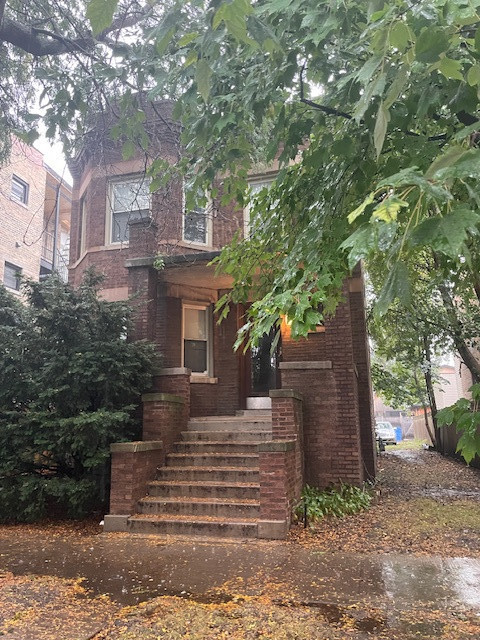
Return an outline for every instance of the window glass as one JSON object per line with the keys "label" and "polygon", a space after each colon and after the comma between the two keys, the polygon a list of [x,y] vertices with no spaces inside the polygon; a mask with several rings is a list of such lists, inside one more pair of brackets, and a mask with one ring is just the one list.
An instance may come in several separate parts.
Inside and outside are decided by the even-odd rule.
{"label": "window glass", "polygon": [[124,242],[128,241],[129,229],[128,222],[132,220],[149,217],[150,213],[150,193],[149,188],[150,182],[148,178],[143,176],[138,178],[119,182],[112,183],[111,196],[111,209],[112,213],[111,228],[111,242]]}
{"label": "window glass", "polygon": [[207,342],[205,341],[185,340],[184,349],[184,366],[195,373],[206,373],[207,369]]}
{"label": "window glass", "polygon": [[185,307],[184,312],[184,335],[185,339],[198,340],[207,340],[207,323],[206,321],[207,309],[198,309]]}
{"label": "window glass", "polygon": [[185,241],[201,244],[207,244],[207,212],[205,208],[198,208],[189,212],[185,212],[184,217],[184,224],[183,237]]}
{"label": "window glass", "polygon": [[190,369],[195,373],[207,373],[208,369],[209,355],[208,322],[208,308],[198,308],[185,306],[183,310],[184,334],[184,366]]}
{"label": "window glass", "polygon": [[[269,189],[275,178],[274,177],[270,177],[250,182],[249,185],[250,193],[253,197],[257,194],[264,188]],[[250,217],[250,203],[244,208],[244,235],[247,239],[251,235],[252,227]]]}
{"label": "window glass", "polygon": [[20,277],[22,272],[21,268],[8,262],[5,262],[4,269],[4,282],[5,286],[18,291],[20,288]]}
{"label": "window glass", "polygon": [[11,198],[16,201],[27,205],[28,199],[28,184],[16,176],[12,176],[11,194]]}

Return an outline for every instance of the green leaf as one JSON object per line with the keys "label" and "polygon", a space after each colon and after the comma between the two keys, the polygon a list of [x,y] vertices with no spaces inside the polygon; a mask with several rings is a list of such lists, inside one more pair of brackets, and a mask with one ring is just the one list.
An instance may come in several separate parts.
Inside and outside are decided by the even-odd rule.
{"label": "green leaf", "polygon": [[351,225],[365,210],[367,206],[374,202],[374,192],[371,192],[359,206],[347,216],[348,221]]}
{"label": "green leaf", "polygon": [[415,54],[418,61],[426,63],[431,63],[437,61],[441,53],[445,52],[448,49],[449,41],[444,29],[440,28],[430,28],[426,27],[420,34],[417,39],[415,47]]}
{"label": "green leaf", "polygon": [[409,43],[411,37],[411,33],[409,27],[403,21],[399,20],[394,24],[389,33],[389,40],[390,46],[394,47],[402,52],[405,50]]}
{"label": "green leaf", "polygon": [[447,149],[447,151],[435,159],[425,173],[425,178],[432,179],[438,170],[451,166],[457,162],[467,151],[465,148],[459,145],[455,145]]}
{"label": "green leaf", "polygon": [[129,140],[124,143],[122,147],[122,156],[123,160],[127,160],[132,158],[135,154],[135,144],[131,141]]}
{"label": "green leaf", "polygon": [[387,223],[390,223],[396,221],[398,213],[401,208],[408,207],[408,203],[400,199],[394,195],[384,199],[374,210],[372,214],[372,219],[380,219]]}
{"label": "green leaf", "polygon": [[408,271],[407,265],[402,261],[397,261],[394,264],[387,277],[375,307],[375,314],[380,317],[384,315],[393,301],[397,298],[405,306],[409,304],[411,295]]}
{"label": "green leaf", "polygon": [[390,120],[390,115],[388,110],[385,106],[383,102],[381,102],[377,115],[374,131],[374,145],[376,150],[377,158],[378,159],[381,153],[383,146],[387,130],[388,124]]}
{"label": "green leaf", "polygon": [[197,38],[199,34],[196,32],[191,32],[193,33],[188,33],[183,35],[178,41],[177,45],[180,47],[183,47],[189,44]]}
{"label": "green leaf", "polygon": [[480,28],[479,28],[476,30],[474,42],[475,44],[475,48],[478,53],[480,53]]}
{"label": "green leaf", "polygon": [[477,63],[470,68],[467,74],[467,81],[470,86],[480,85],[480,64]]}
{"label": "green leaf", "polygon": [[112,22],[115,11],[118,5],[119,0],[90,0],[87,6],[86,15],[90,23],[94,35],[97,35],[110,26]]}
{"label": "green leaf", "polygon": [[450,79],[454,79],[462,81],[465,79],[461,71],[462,67],[462,63],[456,60],[451,59],[446,57],[442,57],[438,66],[438,70],[447,78]]}
{"label": "green leaf", "polygon": [[398,98],[402,91],[405,87],[408,81],[409,73],[407,67],[404,65],[397,74],[394,79],[390,86],[385,98],[384,103],[385,106],[388,110],[392,105]]}
{"label": "green leaf", "polygon": [[209,98],[211,85],[211,79],[212,71],[208,63],[205,58],[201,58],[198,62],[196,68],[196,81],[198,90],[203,99],[206,104]]}

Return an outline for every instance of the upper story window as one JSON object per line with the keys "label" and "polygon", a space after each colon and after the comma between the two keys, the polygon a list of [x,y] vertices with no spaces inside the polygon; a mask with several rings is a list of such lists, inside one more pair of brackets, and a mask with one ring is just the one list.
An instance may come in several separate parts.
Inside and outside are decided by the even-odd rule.
{"label": "upper story window", "polygon": [[[263,177],[255,178],[249,180],[249,188],[251,197],[253,197],[265,188],[269,189],[275,179],[275,176],[267,176]],[[244,209],[244,237],[247,238],[251,235],[250,209],[250,203]]]}
{"label": "upper story window", "polygon": [[183,196],[183,212],[182,235],[182,240],[189,243],[208,246],[212,246],[212,217],[213,205],[210,197],[207,197],[207,204],[203,207],[199,206],[192,210],[187,211],[185,205],[185,196]]}
{"label": "upper story window", "polygon": [[18,291],[20,290],[20,281],[22,272],[21,268],[9,262],[5,262],[4,267],[4,285],[9,288]]}
{"label": "upper story window", "polygon": [[11,193],[11,199],[15,201],[26,205],[28,202],[29,188],[29,184],[14,175],[12,176]]}
{"label": "upper story window", "polygon": [[120,180],[112,181],[110,185],[110,212],[109,239],[110,243],[117,243],[128,242],[129,232],[128,221],[136,219],[150,217],[150,207],[151,201],[150,188],[150,180],[143,175]]}

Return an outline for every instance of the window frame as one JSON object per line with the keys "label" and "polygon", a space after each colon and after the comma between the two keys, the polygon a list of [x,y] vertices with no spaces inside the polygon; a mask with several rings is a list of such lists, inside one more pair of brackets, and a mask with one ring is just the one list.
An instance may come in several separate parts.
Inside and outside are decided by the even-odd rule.
{"label": "window frame", "polygon": [[[24,206],[28,206],[29,192],[29,184],[24,180],[20,178],[15,174],[12,174],[11,186],[10,195],[10,199],[15,202]],[[18,198],[13,192],[13,185],[16,184],[23,190],[24,198]]]}
{"label": "window frame", "polygon": [[182,302],[182,320],[181,343],[181,366],[185,368],[185,311],[188,309],[200,310],[205,311],[206,329],[206,363],[207,367],[204,372],[191,371],[192,377],[210,379],[213,375],[213,341],[212,318],[212,306],[210,303],[192,302]]}
{"label": "window frame", "polygon": [[[22,267],[20,267],[6,260],[5,259],[4,264],[3,283],[5,287],[12,291],[20,292],[20,279],[22,275],[23,271]],[[12,287],[6,282],[5,275],[6,277],[7,268],[10,270],[15,270],[16,287]]]}
{"label": "window frame", "polygon": [[203,211],[206,219],[205,230],[205,242],[192,241],[185,238],[185,224],[187,213],[186,206],[185,189],[183,184],[182,191],[182,242],[189,246],[208,247],[213,247],[213,200],[210,193],[206,194],[207,201]]}
{"label": "window frame", "polygon": [[[117,176],[108,177],[107,194],[107,201],[106,205],[107,209],[105,231],[105,246],[128,246],[129,242],[128,238],[124,240],[112,240],[113,230],[114,213],[121,213],[141,211],[145,211],[145,209],[133,209],[125,211],[120,211],[114,212],[113,206],[114,202],[113,192],[115,185],[137,182],[141,183],[146,182],[150,188],[151,179],[142,173],[128,174]],[[152,219],[152,195],[149,191],[149,197],[148,218]]]}
{"label": "window frame", "polygon": [[[270,188],[270,186],[275,180],[277,176],[277,172],[273,174],[268,174],[258,175],[254,177],[247,178],[248,187],[250,191],[252,186],[262,184],[268,188]],[[244,238],[246,239],[250,238],[250,202],[243,208],[243,218]]]}

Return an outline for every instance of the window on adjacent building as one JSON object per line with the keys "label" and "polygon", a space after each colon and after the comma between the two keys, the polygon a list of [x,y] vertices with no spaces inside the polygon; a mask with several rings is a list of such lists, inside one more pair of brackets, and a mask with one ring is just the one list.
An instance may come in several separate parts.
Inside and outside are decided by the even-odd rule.
{"label": "window on adjacent building", "polygon": [[209,316],[209,307],[198,305],[183,305],[183,366],[190,369],[195,374],[208,374],[210,367],[210,343]]}
{"label": "window on adjacent building", "polygon": [[128,242],[129,229],[128,222],[135,219],[146,218],[150,216],[150,180],[143,175],[122,180],[117,180],[111,183],[110,194],[110,208],[111,212],[110,225],[110,243]]}
{"label": "window on adjacent building", "polygon": [[13,175],[12,179],[11,190],[11,199],[15,201],[26,205],[28,202],[29,187],[28,183]]}
{"label": "window on adjacent building", "polygon": [[20,289],[20,280],[22,272],[21,268],[9,262],[5,262],[4,267],[4,285],[19,292]]}
{"label": "window on adjacent building", "polygon": [[[257,194],[264,188],[269,189],[271,185],[275,179],[275,176],[267,176],[265,177],[252,179],[249,183],[250,194],[254,197]],[[250,205],[247,205],[244,209],[244,237],[247,238],[251,235],[250,209]]]}

